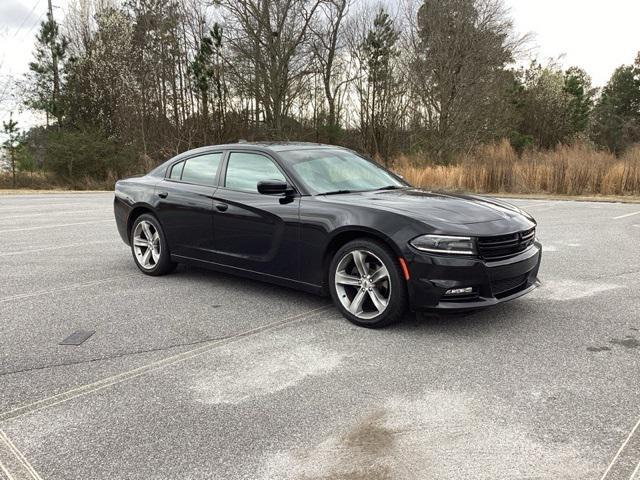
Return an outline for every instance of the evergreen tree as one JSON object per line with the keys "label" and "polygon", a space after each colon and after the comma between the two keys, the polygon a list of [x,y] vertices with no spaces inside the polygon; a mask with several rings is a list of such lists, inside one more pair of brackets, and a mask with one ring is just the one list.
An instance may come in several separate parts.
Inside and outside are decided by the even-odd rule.
{"label": "evergreen tree", "polygon": [[393,61],[398,54],[396,45],[399,35],[390,16],[384,9],[380,8],[364,41],[362,47],[363,56],[367,77],[367,85],[366,96],[362,99],[364,104],[365,116],[363,128],[366,132],[365,137],[370,153],[374,156],[382,156],[387,162],[389,154],[389,130],[392,125],[393,103],[397,98],[395,91],[398,86],[394,74]]}
{"label": "evergreen tree", "polygon": [[64,112],[61,98],[62,78],[61,74],[63,63],[66,57],[68,42],[60,33],[58,25],[50,11],[45,21],[41,23],[40,30],[36,38],[36,43],[33,61],[29,63],[30,79],[33,86],[32,92],[26,99],[27,105],[33,109],[45,112],[48,126],[51,117],[55,118],[59,127],[61,126]]}
{"label": "evergreen tree", "polygon": [[[209,32],[209,35],[205,35],[201,40],[194,58],[189,67],[189,71],[192,77],[196,94],[201,100],[202,114],[204,126],[204,140],[206,143],[206,135],[209,125],[209,106],[211,82],[215,84],[215,94],[217,98],[217,105],[218,115],[222,115],[222,94],[223,96],[220,68],[220,61],[222,42],[222,28],[217,22]],[[215,122],[219,125],[222,123],[219,117]]]}
{"label": "evergreen tree", "polygon": [[602,93],[594,112],[592,135],[595,141],[617,153],[621,152],[632,143],[640,141],[640,63],[638,62],[634,65],[625,65],[620,67],[615,71],[607,85],[603,88]]}
{"label": "evergreen tree", "polygon": [[19,145],[19,134],[17,126],[17,121],[13,120],[11,115],[8,122],[3,122],[3,131],[8,137],[2,145],[8,154],[12,176],[12,184],[15,189],[16,183],[17,153]]}
{"label": "evergreen tree", "polygon": [[571,67],[565,72],[564,79],[564,91],[571,95],[570,105],[569,105],[572,129],[574,133],[581,133],[586,131],[589,124],[589,120],[594,101],[594,96],[596,91],[591,84],[591,79],[587,73],[582,69],[577,67]]}

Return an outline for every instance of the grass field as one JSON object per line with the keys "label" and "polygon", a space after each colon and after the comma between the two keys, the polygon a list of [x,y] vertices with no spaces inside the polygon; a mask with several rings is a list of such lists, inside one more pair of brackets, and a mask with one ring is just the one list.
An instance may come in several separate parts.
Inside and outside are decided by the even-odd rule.
{"label": "grass field", "polygon": [[402,156],[396,159],[394,170],[415,186],[448,190],[460,190],[484,193],[545,194],[580,196],[636,196],[640,195],[640,146],[631,149],[619,158],[608,152],[594,149],[590,144],[578,143],[568,146],[562,146],[550,151],[531,150],[518,155],[507,142],[480,147],[447,165],[436,165],[419,156]]}

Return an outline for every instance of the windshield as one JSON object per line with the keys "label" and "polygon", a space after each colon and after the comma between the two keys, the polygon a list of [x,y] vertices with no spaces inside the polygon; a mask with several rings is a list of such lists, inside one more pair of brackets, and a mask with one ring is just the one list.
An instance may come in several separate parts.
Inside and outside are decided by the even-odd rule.
{"label": "windshield", "polygon": [[337,149],[311,149],[307,150],[289,151],[279,152],[298,178],[312,194],[342,193],[383,189],[404,188],[408,185],[392,174],[374,163],[353,153]]}

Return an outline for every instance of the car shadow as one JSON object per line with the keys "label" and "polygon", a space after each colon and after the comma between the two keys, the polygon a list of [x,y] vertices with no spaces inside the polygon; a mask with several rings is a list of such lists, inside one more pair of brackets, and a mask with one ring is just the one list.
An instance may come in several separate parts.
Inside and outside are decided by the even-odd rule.
{"label": "car shadow", "polygon": [[190,280],[206,282],[212,286],[216,284],[224,285],[225,288],[237,289],[249,294],[274,295],[278,296],[278,301],[282,301],[284,296],[299,299],[309,298],[322,300],[322,297],[298,290],[292,287],[278,285],[267,282],[239,276],[197,266],[180,264],[170,276]]}
{"label": "car shadow", "polygon": [[401,333],[405,333],[413,331],[426,333],[475,334],[487,334],[497,331],[511,329],[520,322],[527,322],[532,315],[529,305],[521,304],[523,303],[515,302],[498,305],[485,309],[462,313],[439,313],[423,312],[406,314],[402,321],[389,329]]}
{"label": "car shadow", "polygon": [[[406,313],[400,322],[377,331],[383,334],[406,334],[411,332],[426,334],[444,333],[464,335],[475,334],[488,334],[495,331],[513,328],[515,323],[528,320],[532,315],[531,304],[517,300],[484,309],[461,313]],[[223,285],[227,289],[236,289],[251,296],[274,297],[274,301],[283,302],[283,301],[308,302],[310,311],[322,304],[331,305],[329,296],[322,297],[288,287],[268,283],[191,265],[179,265],[172,276],[190,280],[206,282],[213,287],[217,284]],[[336,308],[330,310],[331,314],[347,323],[342,317]]]}

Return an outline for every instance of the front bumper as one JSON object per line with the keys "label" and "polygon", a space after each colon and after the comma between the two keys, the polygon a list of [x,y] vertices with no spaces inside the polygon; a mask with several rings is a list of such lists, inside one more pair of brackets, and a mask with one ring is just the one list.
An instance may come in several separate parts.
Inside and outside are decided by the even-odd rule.
{"label": "front bumper", "polygon": [[[487,307],[525,295],[541,284],[537,277],[542,255],[542,246],[537,240],[529,249],[513,257],[499,261],[486,261],[479,258],[466,258],[422,253],[414,253],[407,261],[410,273],[408,288],[410,303],[413,310],[463,311]],[[444,295],[449,289],[473,287],[473,293],[459,296]]]}

